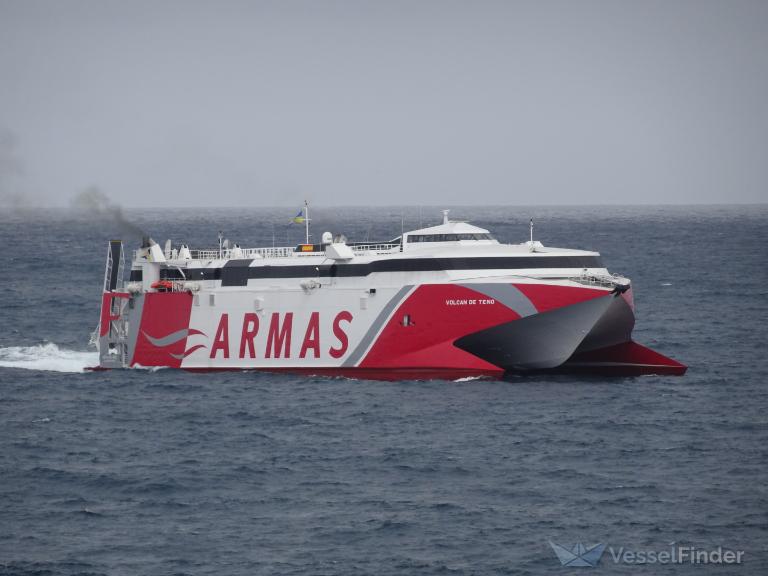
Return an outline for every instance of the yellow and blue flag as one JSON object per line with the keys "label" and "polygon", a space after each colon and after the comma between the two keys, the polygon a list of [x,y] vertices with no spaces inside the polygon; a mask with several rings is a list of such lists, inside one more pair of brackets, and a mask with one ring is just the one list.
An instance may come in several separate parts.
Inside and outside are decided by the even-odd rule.
{"label": "yellow and blue flag", "polygon": [[290,222],[290,224],[295,223],[300,224],[304,224],[306,220],[304,216],[304,214],[303,209],[299,211],[299,212]]}

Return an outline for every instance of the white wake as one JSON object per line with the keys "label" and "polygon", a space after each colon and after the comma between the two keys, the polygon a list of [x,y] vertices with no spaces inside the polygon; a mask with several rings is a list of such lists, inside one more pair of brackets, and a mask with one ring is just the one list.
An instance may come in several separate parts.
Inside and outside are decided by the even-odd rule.
{"label": "white wake", "polygon": [[453,382],[458,383],[468,382],[477,380],[484,379],[484,376],[480,375],[476,376],[471,376],[461,377],[453,380]]}
{"label": "white wake", "polygon": [[47,343],[39,345],[23,347],[17,346],[0,348],[0,367],[47,371],[76,373],[83,372],[85,368],[98,365],[98,353],[94,351],[79,351],[63,349],[52,343]]}

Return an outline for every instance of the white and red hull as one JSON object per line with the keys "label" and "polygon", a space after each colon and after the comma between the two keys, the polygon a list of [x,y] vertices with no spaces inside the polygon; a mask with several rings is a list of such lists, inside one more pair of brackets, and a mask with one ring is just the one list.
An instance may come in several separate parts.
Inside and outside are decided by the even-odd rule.
{"label": "white and red hull", "polygon": [[[634,316],[631,293],[606,287],[585,287],[569,281],[514,281],[496,278],[369,288],[328,284],[310,290],[294,287],[245,286],[236,288],[216,286],[199,292],[183,291],[139,293],[105,292],[101,328],[103,338],[116,318],[124,320],[126,352],[121,367],[169,367],[190,370],[249,370],[290,371],[390,379],[498,375],[508,371],[554,370],[577,370],[629,374],[654,373],[683,374],[685,366],[631,341]],[[114,366],[103,353],[102,367]]]}

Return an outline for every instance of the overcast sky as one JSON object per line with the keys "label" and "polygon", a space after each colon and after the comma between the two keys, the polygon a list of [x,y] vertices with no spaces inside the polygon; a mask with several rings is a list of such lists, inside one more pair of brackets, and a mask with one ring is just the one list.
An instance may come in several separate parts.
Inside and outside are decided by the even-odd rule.
{"label": "overcast sky", "polygon": [[64,205],[81,189],[95,185],[126,206],[180,206],[298,205],[303,199],[328,205],[562,204],[764,202],[768,197],[768,2],[764,1],[485,1],[166,1],[0,0],[0,198]]}

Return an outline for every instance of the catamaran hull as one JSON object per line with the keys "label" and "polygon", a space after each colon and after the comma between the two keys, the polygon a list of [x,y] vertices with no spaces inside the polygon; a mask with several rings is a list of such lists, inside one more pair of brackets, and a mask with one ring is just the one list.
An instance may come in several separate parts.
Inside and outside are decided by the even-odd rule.
{"label": "catamaran hull", "polygon": [[[325,285],[292,289],[251,288],[139,293],[105,292],[101,326],[101,368],[161,366],[196,371],[227,370],[258,370],[337,375],[390,380],[408,378],[453,378],[487,375],[498,376],[510,371],[566,370],[623,374],[683,374],[686,366],[630,341],[634,318],[631,291],[551,283],[486,281],[411,285],[388,288],[364,289]],[[108,349],[108,334],[118,320],[126,333],[124,350],[118,355]]]}

